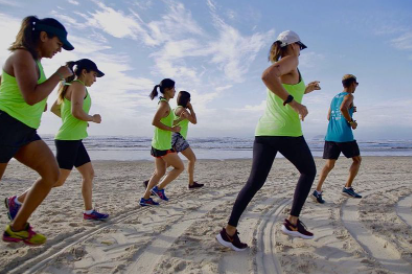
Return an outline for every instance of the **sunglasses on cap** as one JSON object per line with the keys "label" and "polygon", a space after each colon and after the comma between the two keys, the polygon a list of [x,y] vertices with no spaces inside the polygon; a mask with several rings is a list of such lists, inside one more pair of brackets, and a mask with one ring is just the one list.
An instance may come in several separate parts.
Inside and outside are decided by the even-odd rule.
{"label": "sunglasses on cap", "polygon": [[304,44],[299,41],[298,42],[294,42],[299,45],[301,51],[302,50],[306,48],[306,46]]}

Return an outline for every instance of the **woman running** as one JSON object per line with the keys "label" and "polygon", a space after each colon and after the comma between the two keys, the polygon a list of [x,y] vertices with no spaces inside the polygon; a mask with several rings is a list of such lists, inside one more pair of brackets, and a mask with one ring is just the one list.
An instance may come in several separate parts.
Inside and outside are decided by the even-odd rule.
{"label": "woman running", "polygon": [[320,89],[318,81],[312,82],[305,86],[298,68],[300,51],[306,47],[300,40],[299,36],[294,31],[286,31],[281,33],[271,47],[269,59],[273,64],[263,72],[262,79],[268,90],[266,112],[260,119],[256,129],[253,153],[253,162],[250,176],[246,184],[240,192],[235,202],[228,224],[216,237],[219,243],[236,251],[241,251],[247,249],[247,244],[241,242],[236,228],[240,217],[247,206],[257,192],[264,185],[278,151],[299,170],[300,176],[295,190],[291,212],[282,227],[282,232],[293,236],[297,236],[307,239],[313,238],[313,234],[307,230],[298,217],[308,195],[316,174],[316,168],[313,157],[302,135],[300,119],[304,120],[308,112],[307,108],[300,103],[304,94]]}
{"label": "woman running", "polygon": [[[184,169],[184,166],[182,161],[172,148],[171,142],[172,140],[172,132],[180,132],[181,128],[173,125],[174,115],[169,105],[169,100],[173,98],[175,94],[175,82],[170,79],[163,79],[160,84],[155,86],[150,95],[151,100],[158,96],[158,88],[164,97],[160,97],[159,106],[151,124],[155,127],[152,143],[151,154],[155,159],[155,171],[149,182],[143,197],[140,200],[139,204],[142,206],[147,206],[160,205],[150,197],[151,193],[156,195],[164,201],[168,201],[168,199],[164,192],[164,188],[181,174]],[[168,165],[173,167],[173,170],[169,171],[159,184],[160,179],[164,176]]]}
{"label": "woman running", "polygon": [[[180,91],[178,95],[177,100],[178,107],[173,111],[175,115],[174,125],[178,125],[181,129],[180,132],[173,132],[172,137],[172,149],[178,153],[181,152],[188,160],[188,173],[189,177],[188,188],[191,189],[199,188],[204,186],[204,184],[197,183],[194,179],[194,172],[196,157],[193,151],[186,140],[187,136],[189,122],[193,124],[197,124],[197,118],[192,105],[190,101],[191,96],[189,92],[185,91]],[[145,181],[144,185],[146,188],[149,181]]]}
{"label": "woman running", "polygon": [[[90,158],[82,140],[88,136],[87,132],[88,122],[101,123],[101,117],[99,114],[91,115],[88,114],[91,107],[91,98],[87,88],[94,84],[96,77],[101,77],[105,74],[99,70],[94,62],[88,59],[82,59],[75,62],[68,62],[67,65],[72,71],[75,65],[74,75],[65,79],[65,84],[60,86],[58,97],[51,110],[54,114],[61,118],[63,123],[55,137],[56,153],[56,157],[60,170],[60,176],[54,187],[59,187],[64,184],[74,167],[79,171],[83,178],[82,187],[82,191],[85,207],[83,218],[87,220],[104,220],[108,218],[109,214],[99,213],[93,208],[92,201],[92,195],[94,171]],[[18,201],[24,201],[26,193],[18,197]]]}
{"label": "woman running", "polygon": [[63,25],[56,20],[51,18],[39,19],[33,15],[23,19],[21,27],[15,41],[9,49],[12,53],[3,66],[2,79],[0,90],[0,180],[9,162],[13,157],[23,164],[36,171],[40,176],[28,193],[24,203],[19,202],[16,197],[6,198],[5,202],[9,217],[12,221],[5,229],[2,239],[7,242],[23,242],[29,245],[38,245],[46,242],[45,236],[32,230],[27,220],[45,198],[59,177],[59,169],[53,153],[37,133],[42,114],[46,108],[47,98],[60,81],[72,75],[72,71],[63,65],[47,80],[40,61],[44,58],[52,58],[56,53],[61,52],[61,48],[72,51],[74,47],[67,41],[67,32]]}

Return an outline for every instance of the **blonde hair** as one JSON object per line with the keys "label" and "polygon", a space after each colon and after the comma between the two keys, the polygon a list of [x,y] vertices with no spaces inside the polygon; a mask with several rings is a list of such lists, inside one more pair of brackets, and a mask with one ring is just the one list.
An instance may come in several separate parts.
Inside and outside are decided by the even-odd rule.
{"label": "blonde hair", "polygon": [[286,47],[281,47],[281,41],[277,41],[273,43],[270,49],[269,56],[268,55],[268,60],[272,63],[273,63],[277,62],[284,53],[286,49]]}
{"label": "blonde hair", "polygon": [[345,88],[351,87],[350,86],[353,82],[357,82],[357,77],[352,74],[345,74],[342,79],[342,83]]}

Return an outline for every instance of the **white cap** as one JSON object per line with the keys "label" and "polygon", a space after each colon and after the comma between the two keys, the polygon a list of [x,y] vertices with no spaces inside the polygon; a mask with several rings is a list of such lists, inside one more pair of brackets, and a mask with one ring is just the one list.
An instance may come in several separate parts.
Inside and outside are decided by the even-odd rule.
{"label": "white cap", "polygon": [[277,40],[281,42],[281,47],[284,47],[290,44],[292,44],[298,42],[301,47],[301,49],[307,48],[308,47],[301,42],[300,43],[300,38],[296,32],[289,30],[285,30],[287,31],[284,31],[278,35]]}

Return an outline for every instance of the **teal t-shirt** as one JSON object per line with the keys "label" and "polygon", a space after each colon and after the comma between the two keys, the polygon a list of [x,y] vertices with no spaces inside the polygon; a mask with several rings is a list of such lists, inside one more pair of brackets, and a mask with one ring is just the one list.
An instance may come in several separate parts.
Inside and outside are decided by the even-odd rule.
{"label": "teal t-shirt", "polygon": [[[346,95],[351,94],[347,92],[341,92],[334,97],[331,102],[330,108],[331,110],[329,122],[327,132],[325,138],[326,141],[341,142],[349,142],[354,140],[352,129],[350,125],[342,114],[340,108],[344,99]],[[349,109],[349,113],[352,118],[354,110],[353,106]]]}

